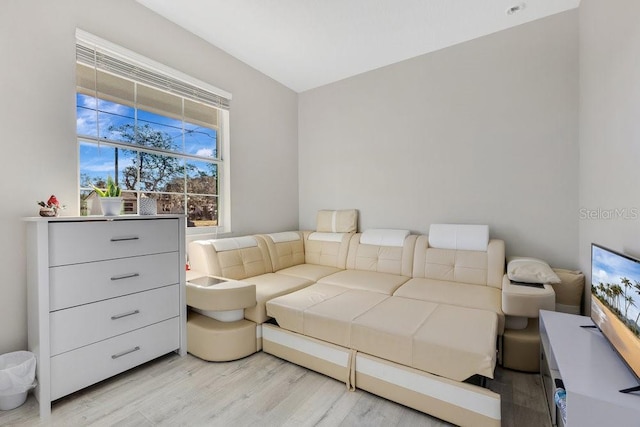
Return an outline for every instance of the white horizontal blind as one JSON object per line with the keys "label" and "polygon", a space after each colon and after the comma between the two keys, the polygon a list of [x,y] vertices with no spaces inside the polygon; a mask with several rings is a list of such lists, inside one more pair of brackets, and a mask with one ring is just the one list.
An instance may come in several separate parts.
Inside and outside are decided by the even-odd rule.
{"label": "white horizontal blind", "polygon": [[76,54],[77,62],[153,87],[197,102],[201,102],[220,109],[229,110],[231,102],[229,98],[201,88],[197,86],[134,63],[118,56],[99,47],[93,46],[78,39],[76,45]]}

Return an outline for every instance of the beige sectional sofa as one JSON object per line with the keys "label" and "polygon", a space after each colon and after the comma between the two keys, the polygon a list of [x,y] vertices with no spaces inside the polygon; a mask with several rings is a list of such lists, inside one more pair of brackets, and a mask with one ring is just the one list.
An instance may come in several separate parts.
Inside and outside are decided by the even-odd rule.
{"label": "beige sectional sofa", "polygon": [[[501,307],[501,289],[505,266],[504,243],[488,237],[488,227],[443,225],[432,226],[429,235],[414,235],[402,230],[369,230],[356,234],[355,211],[329,211],[318,215],[318,232],[290,232],[193,242],[189,246],[189,260],[193,271],[191,276],[203,275],[225,278],[245,284],[244,292],[255,292],[255,305],[243,298],[242,304],[221,306],[201,295],[190,304],[198,311],[190,311],[188,323],[188,348],[191,353],[206,360],[228,360],[245,356],[259,349],[345,382],[349,388],[361,388],[459,425],[500,426],[500,396],[483,387],[483,378],[493,378],[500,335],[504,332],[505,317]],[[253,326],[255,341],[247,344],[247,330]],[[243,339],[241,346],[233,343]],[[229,317],[230,312],[241,313]]]}

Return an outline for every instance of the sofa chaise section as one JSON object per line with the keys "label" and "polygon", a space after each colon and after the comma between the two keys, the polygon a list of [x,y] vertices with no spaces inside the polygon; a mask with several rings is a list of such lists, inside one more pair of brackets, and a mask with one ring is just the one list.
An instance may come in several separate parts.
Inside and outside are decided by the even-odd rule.
{"label": "sofa chaise section", "polygon": [[368,291],[350,290],[326,301],[335,301],[339,298],[354,304],[346,307],[339,304],[318,304],[305,311],[304,333],[298,333],[270,324],[263,324],[263,351],[345,382],[350,389],[360,388],[462,426],[489,426],[496,427],[500,425],[500,396],[482,387],[462,381],[477,374],[492,378],[496,360],[495,342],[498,322],[496,314],[490,311],[465,308],[401,298]]}
{"label": "sofa chaise section", "polygon": [[[429,301],[429,288],[405,275],[424,267],[427,251],[416,249],[416,241],[427,247],[426,236],[414,236],[403,230],[368,230],[351,238],[346,270],[333,274],[302,290],[270,300],[266,305],[268,315],[274,318],[280,328],[319,340],[459,381],[463,381],[476,374],[492,378],[496,362],[496,340],[500,323],[500,290],[490,289],[488,295],[496,290],[498,306],[483,300],[475,301],[464,298],[464,286],[482,296],[487,289],[486,280],[489,261],[495,254],[488,255],[489,250],[458,254],[454,251],[446,252],[444,259],[450,264],[437,264],[452,269],[477,269],[477,275],[466,271],[460,275],[443,276],[456,291],[447,299],[444,291]],[[455,279],[475,280],[478,284],[456,283]],[[409,297],[400,296],[407,285],[413,286],[407,292]],[[500,241],[491,244],[499,253]],[[423,260],[414,262],[414,251]],[[440,261],[442,252],[436,252]]]}
{"label": "sofa chaise section", "polygon": [[350,347],[354,350],[444,377],[458,381],[464,381],[476,375],[493,378],[496,361],[495,341],[497,326],[497,317],[491,312],[397,297],[389,297],[353,320],[351,324],[351,338]]}
{"label": "sofa chaise section", "polygon": [[194,241],[189,246],[189,254],[191,267],[199,272],[209,276],[214,276],[241,281],[256,286],[256,305],[245,309],[244,317],[258,324],[265,322],[268,318],[266,314],[265,304],[269,299],[301,289],[313,283],[312,280],[292,276],[278,275],[274,273],[266,242],[262,239],[255,236],[246,236],[244,237]]}
{"label": "sofa chaise section", "polygon": [[[500,426],[500,395],[464,381],[477,375],[492,378],[496,363],[496,345],[498,333],[504,326],[504,316],[500,308],[502,275],[504,271],[504,243],[496,240],[489,241],[487,227],[485,244],[476,247],[475,241],[482,240],[483,230],[480,226],[480,238],[473,237],[470,250],[462,239],[451,248],[431,248],[427,236],[412,236],[408,231],[390,230],[368,230],[351,238],[345,270],[322,278],[317,283],[302,290],[270,300],[267,304],[267,312],[278,324],[263,325],[264,351],[345,381],[350,388],[356,386],[461,425]],[[453,230],[463,235],[469,230]]]}

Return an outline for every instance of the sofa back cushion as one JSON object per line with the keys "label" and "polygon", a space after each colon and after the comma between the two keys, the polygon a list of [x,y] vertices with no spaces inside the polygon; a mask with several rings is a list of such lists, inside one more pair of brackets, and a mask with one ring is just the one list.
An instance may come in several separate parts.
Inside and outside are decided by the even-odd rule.
{"label": "sofa back cushion", "polygon": [[305,264],[305,254],[303,237],[301,232],[297,231],[284,232],[262,235],[257,237],[264,239],[268,250],[274,272],[301,264]]}
{"label": "sofa back cushion", "polygon": [[320,210],[317,215],[316,232],[342,233],[355,233],[357,230],[357,218],[358,220],[357,210],[353,209],[348,210]]}
{"label": "sofa back cushion", "polygon": [[354,233],[311,232],[306,230],[303,234],[304,240],[305,262],[309,264],[321,265],[336,268],[345,269],[348,249],[350,240]]}
{"label": "sofa back cushion", "polygon": [[430,247],[444,249],[466,250],[475,251],[486,251],[489,240],[489,229],[488,225],[454,224],[431,224],[428,236]]}
{"label": "sofa back cushion", "polygon": [[351,239],[347,259],[346,269],[370,271],[406,276],[411,277],[414,250],[417,236],[409,234],[409,230],[368,230],[363,233],[356,233]]}
{"label": "sofa back cushion", "polygon": [[271,273],[273,269],[265,240],[251,236],[241,237],[212,240],[199,240],[190,243],[188,252],[190,264],[192,269],[205,274],[239,280],[267,273]]}
{"label": "sofa back cushion", "polygon": [[418,237],[416,243],[412,276],[418,278],[425,278],[457,282],[501,288],[505,265],[505,251],[503,240],[489,239],[486,251],[478,250],[445,249],[429,247],[429,236],[423,235]]}

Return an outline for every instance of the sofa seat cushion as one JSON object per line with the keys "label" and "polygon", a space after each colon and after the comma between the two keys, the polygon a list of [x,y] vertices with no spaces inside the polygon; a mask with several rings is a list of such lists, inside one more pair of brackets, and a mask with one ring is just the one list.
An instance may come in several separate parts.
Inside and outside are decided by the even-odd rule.
{"label": "sofa seat cushion", "polygon": [[310,264],[300,264],[277,271],[277,274],[282,274],[307,279],[316,282],[321,279],[332,274],[342,271],[340,268],[322,265]]}
{"label": "sofa seat cushion", "polygon": [[266,303],[267,316],[276,319],[279,326],[284,329],[302,334],[304,331],[304,312],[311,307],[324,301],[348,291],[348,288],[324,284],[314,284],[305,288],[289,294],[280,296],[271,300]]}
{"label": "sofa seat cushion", "polygon": [[482,375],[489,378],[493,378],[496,361],[496,345],[498,322],[496,313],[486,310],[474,309],[443,304],[439,304],[413,336],[413,363],[412,367],[454,380],[462,381],[476,374]]}
{"label": "sofa seat cushion", "polygon": [[321,283],[345,287],[352,289],[362,290],[375,292],[387,295],[392,295],[401,285],[409,280],[409,277],[398,275],[373,271],[355,270],[345,270],[320,279],[317,283]]}
{"label": "sofa seat cushion", "polygon": [[256,288],[256,305],[245,309],[245,318],[259,324],[265,322],[268,318],[265,305],[267,301],[279,296],[293,292],[306,287],[313,283],[311,280],[273,273],[269,273],[243,279],[243,282],[254,284]]}
{"label": "sofa seat cushion", "polygon": [[492,378],[496,361],[497,315],[490,311],[458,307],[393,296],[381,302],[353,320],[351,327],[351,346],[357,351],[458,381],[462,381],[476,374]]}
{"label": "sofa seat cushion", "polygon": [[398,297],[390,297],[353,320],[351,327],[351,346],[355,350],[408,366],[413,366],[413,336],[438,306],[436,303]]}
{"label": "sofa seat cushion", "polygon": [[308,308],[303,312],[303,334],[318,339],[349,348],[351,339],[350,335],[351,321],[390,297],[380,293],[357,290],[349,290]]}
{"label": "sofa seat cushion", "polygon": [[393,295],[403,297],[462,307],[466,307],[491,311],[497,314],[498,318],[498,331],[501,336],[504,332],[505,316],[501,309],[502,299],[502,293],[500,289],[488,286],[445,281],[423,278],[412,278],[396,290]]}

